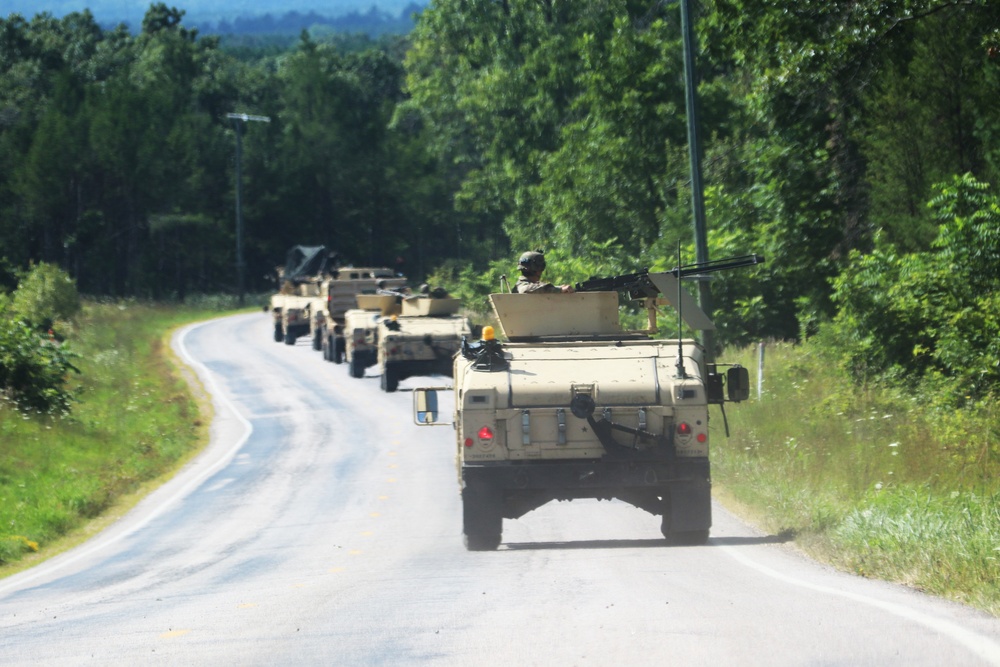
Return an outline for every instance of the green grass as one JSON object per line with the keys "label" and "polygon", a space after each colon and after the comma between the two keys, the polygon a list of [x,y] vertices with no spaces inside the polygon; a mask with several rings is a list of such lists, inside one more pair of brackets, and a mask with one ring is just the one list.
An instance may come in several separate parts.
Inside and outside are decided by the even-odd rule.
{"label": "green grass", "polygon": [[163,306],[135,302],[87,303],[74,323],[63,328],[72,350],[80,356],[74,361],[82,374],[69,377],[78,397],[67,417],[23,415],[8,405],[0,405],[0,567],[0,577],[14,570],[10,565],[76,531],[151,480],[163,475],[205,443],[205,419],[190,390],[170,360],[168,333],[177,326],[221,314],[219,309],[232,303],[201,300],[193,306]]}
{"label": "green grass", "polygon": [[[796,535],[796,542],[812,555],[859,574],[900,582],[1000,614],[1000,440],[997,402],[990,400],[959,409],[938,405],[927,387],[913,386],[906,389],[855,388],[838,369],[836,358],[817,344],[771,345],[766,349],[763,396],[728,410],[732,438],[714,438],[713,476],[721,495],[769,531]],[[757,369],[755,350],[745,350],[740,361],[752,369]]]}

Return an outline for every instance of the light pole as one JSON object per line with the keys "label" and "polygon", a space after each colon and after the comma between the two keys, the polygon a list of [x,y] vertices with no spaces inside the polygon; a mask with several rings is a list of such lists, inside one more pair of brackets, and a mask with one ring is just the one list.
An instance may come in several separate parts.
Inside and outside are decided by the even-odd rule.
{"label": "light pole", "polygon": [[[697,83],[695,69],[695,40],[691,4],[693,0],[680,0],[681,16],[681,25],[683,36],[687,126],[690,170],[695,237],[696,261],[700,263],[708,261],[707,237],[701,164],[701,149],[698,125],[698,112]],[[713,314],[712,299],[709,279],[703,275],[698,282],[699,307],[711,318]],[[715,361],[714,336],[712,330],[704,330],[701,336],[708,362]]]}
{"label": "light pole", "polygon": [[226,117],[233,120],[236,136],[236,264],[238,284],[238,304],[243,307],[245,294],[243,247],[242,192],[242,135],[245,123],[252,121],[263,122],[270,122],[270,118],[265,116],[259,116],[237,113],[227,113]]}

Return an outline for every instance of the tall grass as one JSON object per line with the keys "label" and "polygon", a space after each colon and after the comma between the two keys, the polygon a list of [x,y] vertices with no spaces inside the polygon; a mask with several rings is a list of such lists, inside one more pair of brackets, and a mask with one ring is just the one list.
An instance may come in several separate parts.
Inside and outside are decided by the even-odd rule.
{"label": "tall grass", "polygon": [[[820,345],[809,343],[797,346],[781,344],[766,347],[763,396],[728,411],[732,438],[716,438],[713,453],[714,477],[722,495],[734,500],[770,531],[794,533],[798,543],[811,553],[859,574],[896,581],[967,602],[1000,615],[1000,444],[997,401],[987,400],[958,409],[936,403],[932,387],[916,385],[901,389],[853,386],[839,370],[835,355]],[[740,362],[754,370],[757,366],[755,350],[744,350]]]}
{"label": "tall grass", "polygon": [[190,392],[167,359],[167,332],[181,324],[219,314],[215,307],[161,306],[134,302],[104,303],[88,302],[74,324],[65,331],[70,346],[79,356],[75,363],[82,373],[69,379],[76,387],[77,400],[68,416],[23,415],[8,405],[0,405],[0,565],[11,563],[40,548],[102,513],[119,498],[137,489],[139,485],[162,474],[198,446],[202,435],[202,418]]}

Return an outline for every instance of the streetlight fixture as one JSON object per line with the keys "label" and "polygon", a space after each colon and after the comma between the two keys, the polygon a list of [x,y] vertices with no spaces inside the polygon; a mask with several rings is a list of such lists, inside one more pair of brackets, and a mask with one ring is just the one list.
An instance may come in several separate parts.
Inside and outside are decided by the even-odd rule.
{"label": "streetlight fixture", "polygon": [[242,192],[242,135],[245,130],[245,124],[252,121],[261,122],[270,122],[270,117],[250,115],[243,113],[227,113],[226,117],[233,121],[236,134],[236,263],[238,283],[238,304],[243,307],[245,294],[243,247]]}

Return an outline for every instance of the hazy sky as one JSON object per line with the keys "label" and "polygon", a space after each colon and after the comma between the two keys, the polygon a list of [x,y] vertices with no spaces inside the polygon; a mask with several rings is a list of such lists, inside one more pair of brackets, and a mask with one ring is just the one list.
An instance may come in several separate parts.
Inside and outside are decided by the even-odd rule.
{"label": "hazy sky", "polygon": [[[252,15],[268,13],[282,15],[290,11],[307,12],[311,11],[328,16],[336,16],[356,10],[364,12],[374,6],[387,13],[397,14],[414,0],[163,0],[166,4],[186,11],[186,18],[204,20],[230,19],[240,15]],[[99,23],[115,23],[120,21],[139,22],[154,0],[0,0],[0,17],[6,18],[10,13],[20,13],[29,19],[39,12],[48,12],[58,17],[89,8]],[[426,0],[417,0],[419,4],[426,4]]]}

